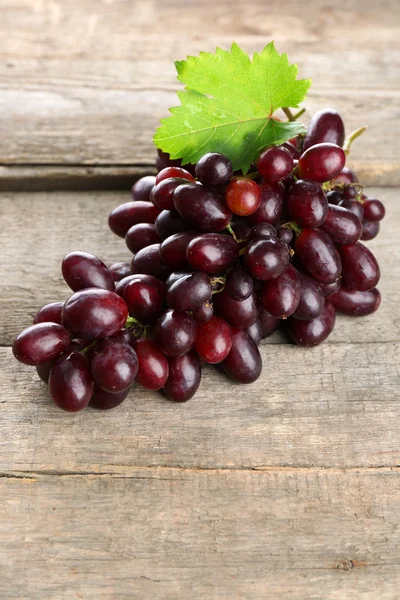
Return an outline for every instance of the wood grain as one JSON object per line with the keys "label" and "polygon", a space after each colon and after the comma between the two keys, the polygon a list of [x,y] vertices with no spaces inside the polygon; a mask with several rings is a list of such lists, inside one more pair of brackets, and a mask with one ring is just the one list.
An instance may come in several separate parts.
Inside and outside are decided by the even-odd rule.
{"label": "wood grain", "polygon": [[[29,164],[76,166],[125,165],[128,173],[132,165],[151,165],[154,161],[152,137],[159,120],[176,101],[176,83],[173,61],[203,50],[213,50],[217,44],[227,49],[234,38],[249,52],[261,49],[271,38],[275,39],[279,50],[287,51],[291,60],[299,64],[301,76],[313,77],[313,89],[307,101],[310,113],[324,106],[334,105],[344,116],[349,131],[363,124],[371,125],[367,136],[356,144],[351,159],[365,183],[400,185],[400,157],[398,139],[400,53],[397,48],[400,26],[400,9],[397,0],[387,0],[378,6],[372,0],[347,2],[345,11],[341,6],[327,6],[315,0],[304,5],[292,0],[286,2],[285,11],[276,1],[269,4],[256,0],[242,4],[227,0],[216,4],[208,0],[199,3],[170,0],[159,2],[120,0],[69,2],[29,0],[2,0],[0,64],[0,162],[6,165],[21,165],[21,175]],[[374,23],[374,44],[370,43],[370,23]]]}
{"label": "wood grain", "polygon": [[290,600],[395,600],[400,583],[399,567],[400,523],[398,505],[400,482],[399,469],[263,471],[192,471],[169,469],[135,469],[125,476],[44,476],[36,473],[1,479],[0,536],[3,558],[1,566],[0,591],[2,598],[25,598],[43,600],[58,598],[110,599],[155,598],[162,600],[191,599],[210,600]]}

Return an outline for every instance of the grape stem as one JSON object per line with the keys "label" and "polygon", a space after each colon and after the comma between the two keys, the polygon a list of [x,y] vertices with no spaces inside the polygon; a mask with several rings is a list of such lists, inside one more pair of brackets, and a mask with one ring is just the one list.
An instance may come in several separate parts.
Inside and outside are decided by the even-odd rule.
{"label": "grape stem", "polygon": [[95,348],[98,343],[98,340],[94,340],[93,342],[81,350],[80,352],[84,354],[88,354],[91,350]]}
{"label": "grape stem", "polygon": [[343,145],[343,149],[347,156],[350,152],[350,149],[353,141],[361,135],[367,130],[366,126],[359,128],[354,131],[347,136],[345,140]]}
{"label": "grape stem", "polygon": [[302,229],[294,222],[287,222],[282,225],[282,227],[293,231],[296,235],[297,237],[302,231]]}
{"label": "grape stem", "polygon": [[300,109],[297,113],[293,114],[290,108],[286,107],[282,108],[282,109],[285,114],[290,122],[297,120],[297,119],[305,113],[306,109],[304,108]]}
{"label": "grape stem", "polygon": [[232,228],[230,224],[228,224],[226,228],[226,229],[231,235],[235,241],[235,242],[239,243],[239,241],[235,234],[235,233]]}

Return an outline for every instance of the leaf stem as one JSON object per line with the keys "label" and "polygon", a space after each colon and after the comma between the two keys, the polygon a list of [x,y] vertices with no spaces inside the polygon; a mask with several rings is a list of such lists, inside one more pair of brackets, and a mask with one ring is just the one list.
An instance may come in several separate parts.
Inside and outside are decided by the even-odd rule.
{"label": "leaf stem", "polygon": [[348,155],[353,141],[361,135],[367,130],[367,126],[365,126],[355,130],[346,137],[343,147],[344,152]]}

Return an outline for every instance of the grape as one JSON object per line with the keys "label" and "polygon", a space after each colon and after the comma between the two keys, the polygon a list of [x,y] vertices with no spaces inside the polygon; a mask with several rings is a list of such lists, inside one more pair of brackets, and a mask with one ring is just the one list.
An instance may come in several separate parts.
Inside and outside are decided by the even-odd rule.
{"label": "grape", "polygon": [[170,286],[167,293],[167,302],[170,307],[179,311],[192,310],[201,306],[208,301],[212,293],[212,288],[210,279],[205,273],[195,272],[181,278]]}
{"label": "grape", "polygon": [[120,205],[111,211],[108,222],[111,231],[120,237],[124,238],[128,230],[134,225],[140,223],[154,223],[157,217],[161,211],[152,202],[134,201]]}
{"label": "grape", "polygon": [[288,324],[288,330],[290,335],[294,342],[298,345],[309,347],[318,345],[325,341],[333,330],[335,323],[335,310],[332,304],[329,300],[326,300],[324,308],[320,315],[316,318],[310,321],[294,319],[289,319]]}
{"label": "grape", "polygon": [[357,193],[356,189],[352,186],[346,186],[342,191],[343,197],[347,199],[351,199],[356,198],[357,194]]}
{"label": "grape", "polygon": [[251,215],[248,220],[251,224],[255,224],[263,222],[266,222],[276,226],[279,222],[282,216],[285,188],[282,183],[264,183],[259,186],[261,200],[260,201],[260,205],[257,211]]}
{"label": "grape", "polygon": [[300,158],[298,164],[298,174],[301,179],[309,179],[321,183],[328,181],[340,174],[346,162],[346,156],[342,148],[334,144],[328,143],[320,143],[312,146],[305,151]]}
{"label": "grape", "polygon": [[244,265],[246,269],[254,278],[262,280],[268,280],[277,277],[284,272],[289,262],[290,256],[287,246],[279,240],[271,238],[270,239],[262,238],[251,241],[246,250],[244,256]]}
{"label": "grape", "polygon": [[62,259],[62,274],[66,282],[74,292],[87,288],[94,287],[114,291],[115,287],[114,278],[104,263],[97,257],[89,253],[76,251],[68,254]]}
{"label": "grape", "polygon": [[354,243],[361,237],[363,229],[362,224],[358,217],[352,212],[341,206],[329,205],[325,221],[321,227],[323,231],[328,234],[333,241],[338,244]]}
{"label": "grape", "polygon": [[293,158],[288,149],[282,146],[272,146],[262,151],[259,156],[257,162],[257,170],[267,182],[279,182],[290,174],[293,168]]}
{"label": "grape", "polygon": [[125,242],[129,250],[134,254],[138,252],[142,249],[150,245],[162,242],[157,232],[154,224],[146,223],[140,223],[132,226],[125,235]]}
{"label": "grape", "polygon": [[343,197],[340,191],[336,190],[332,190],[328,192],[326,196],[329,204],[338,205],[343,199]]}
{"label": "grape", "polygon": [[258,301],[254,292],[250,296],[244,300],[240,301],[235,300],[229,296],[226,290],[225,290],[220,293],[214,295],[214,301],[215,307],[218,312],[229,324],[238,329],[243,329],[249,327],[257,320],[258,314]]}
{"label": "grape", "polygon": [[190,265],[193,269],[204,272],[210,275],[215,275],[223,272],[228,268],[236,261],[239,252],[237,243],[229,236],[221,234],[210,234],[201,235],[191,240],[187,247],[187,258]]}
{"label": "grape", "polygon": [[86,357],[81,353],[74,351],[59,358],[52,367],[49,378],[49,389],[52,400],[59,408],[69,412],[77,412],[85,408],[89,402],[93,393],[94,385]]}
{"label": "grape", "polygon": [[158,185],[161,181],[172,178],[177,179],[183,179],[191,182],[195,182],[194,177],[186,170],[180,167],[170,166],[172,167],[167,167],[160,171],[157,175],[155,180],[155,184]]}
{"label": "grape", "polygon": [[245,331],[253,340],[256,343],[257,347],[260,343],[263,337],[263,326],[260,320],[258,318],[253,325],[249,326],[249,327],[244,329],[243,331]]}
{"label": "grape", "polygon": [[227,323],[222,319],[218,317],[213,317],[209,322],[199,325],[196,339],[195,348],[201,359],[205,362],[211,364],[216,364],[222,362],[228,355],[232,346],[232,334],[231,329]]}
{"label": "grape", "polygon": [[197,324],[193,317],[187,313],[169,309],[159,319],[154,329],[154,338],[160,349],[168,356],[179,356],[187,353],[194,345],[196,337],[197,328]]}
{"label": "grape", "polygon": [[185,402],[194,396],[200,384],[202,370],[200,361],[195,351],[193,350],[184,355],[169,358],[169,376],[163,390],[168,399],[177,402]]}
{"label": "grape", "polygon": [[133,347],[134,342],[140,334],[136,335],[136,331],[141,332],[142,328],[141,326],[137,326],[133,325],[132,327],[122,329],[113,335],[112,339],[121,341]]}
{"label": "grape", "polygon": [[12,350],[15,357],[19,362],[32,366],[50,361],[56,358],[64,352],[70,344],[70,337],[67,331],[62,325],[50,322],[40,322],[29,327],[23,330],[15,339],[12,346]]}
{"label": "grape", "polygon": [[364,217],[364,210],[363,205],[359,202],[355,200],[348,199],[344,199],[339,205],[351,212],[362,222]]}
{"label": "grape", "polygon": [[356,243],[344,245],[339,248],[339,250],[343,265],[342,274],[343,285],[348,288],[362,291],[366,291],[375,288],[380,278],[380,271],[379,266],[374,256],[368,248],[359,242]]}
{"label": "grape", "polygon": [[121,280],[131,274],[130,265],[130,263],[126,262],[117,262],[110,266],[109,269],[112,275],[115,282],[117,282]]}
{"label": "grape", "polygon": [[185,231],[191,229],[191,225],[186,221],[175,211],[162,211],[156,219],[155,223],[155,227],[158,234],[161,239],[164,240],[177,233]]}
{"label": "grape", "polygon": [[324,222],[328,209],[328,203],[324,193],[320,185],[312,181],[297,180],[288,191],[288,207],[292,218],[301,228],[315,228],[320,226]]}
{"label": "grape", "polygon": [[44,383],[48,383],[49,378],[51,370],[53,366],[53,361],[49,362],[48,362],[37,364],[36,366],[36,370],[39,377]]}
{"label": "grape", "polygon": [[197,177],[202,184],[208,187],[219,187],[228,183],[232,176],[233,170],[231,161],[224,155],[217,153],[208,153],[201,157],[196,165],[195,172]]}
{"label": "grape", "polygon": [[243,177],[234,177],[227,187],[225,193],[225,200],[228,207],[235,215],[244,216],[248,216],[256,212],[260,205],[261,199],[259,186],[253,180]]}
{"label": "grape", "polygon": [[237,221],[232,221],[230,225],[235,234],[237,239],[241,241],[246,241],[250,238],[252,227],[242,219],[241,219]]}
{"label": "grape", "polygon": [[191,271],[173,271],[168,277],[165,283],[166,290],[167,290],[177,281],[181,278],[183,277],[191,274]]}
{"label": "grape", "polygon": [[213,306],[211,302],[207,302],[192,311],[193,316],[195,320],[199,323],[205,323],[209,321],[214,315],[214,310]]}
{"label": "grape", "polygon": [[219,232],[226,228],[232,218],[232,214],[226,205],[223,199],[200,184],[180,185],[175,191],[173,196],[175,207],[179,214],[187,221],[200,230],[212,232]]}
{"label": "grape", "polygon": [[278,239],[287,245],[288,245],[292,242],[294,234],[292,230],[286,227],[282,226],[277,229],[277,235]]}
{"label": "grape", "polygon": [[306,150],[312,146],[322,143],[331,143],[342,147],[345,139],[345,132],[343,120],[337,112],[333,109],[328,108],[319,111],[313,115],[308,126],[308,131],[303,143],[303,150]]}
{"label": "grape", "polygon": [[41,323],[46,322],[56,323],[61,325],[61,315],[64,302],[55,302],[44,305],[34,316],[33,319],[33,324]]}
{"label": "grape", "polygon": [[323,311],[325,303],[325,298],[320,286],[314,279],[298,271],[298,275],[300,283],[300,298],[296,310],[293,312],[292,317],[302,320],[311,320],[318,317]]}
{"label": "grape", "polygon": [[260,307],[257,320],[261,323],[262,339],[263,339],[271,335],[278,327],[280,323],[280,320],[274,317],[267,311],[262,307]]}
{"label": "grape", "polygon": [[332,294],[336,293],[341,287],[342,280],[340,278],[336,280],[336,281],[329,284],[325,284],[321,282],[317,282],[324,296],[325,297],[329,298]]}
{"label": "grape", "polygon": [[296,269],[290,263],[282,274],[275,278],[262,284],[261,293],[261,301],[265,309],[273,316],[281,319],[285,319],[295,311],[299,302],[300,296],[300,281]]}
{"label": "grape", "polygon": [[349,184],[358,182],[358,179],[354,172],[350,168],[345,166],[339,175],[334,178],[333,178],[332,182],[335,184]]}
{"label": "grape", "polygon": [[221,364],[224,371],[231,379],[244,384],[248,384],[252,383],[258,379],[261,373],[262,367],[262,359],[256,344],[249,334],[244,331],[236,329],[232,331],[232,347],[230,352],[226,359]]}
{"label": "grape", "polygon": [[128,310],[125,302],[120,296],[113,292],[106,290],[95,288],[88,288],[75,293],[65,302],[62,313],[62,321],[65,328],[77,337],[87,340],[92,340],[110,337],[124,326],[128,315]]}
{"label": "grape", "polygon": [[[174,210],[174,203],[173,199],[174,191],[180,186],[188,183],[187,179],[183,178],[170,178],[161,180],[154,188],[152,192],[151,199],[155,206],[162,210]],[[193,177],[192,180],[194,182]]]}
{"label": "grape", "polygon": [[153,176],[146,176],[141,178],[137,181],[135,183],[132,187],[132,201],[145,201],[150,202],[150,195],[153,188],[156,182],[156,178]]}
{"label": "grape", "polygon": [[170,268],[162,262],[160,251],[160,244],[154,244],[147,246],[141,250],[133,257],[131,265],[131,270],[133,274],[146,274],[151,275],[163,281],[167,278],[170,272]]}
{"label": "grape", "polygon": [[297,143],[296,138],[283,143],[281,147],[285,148],[288,151],[292,158],[298,160],[299,156],[300,158],[300,153],[298,149],[297,148]]}
{"label": "grape", "polygon": [[169,370],[168,360],[164,354],[158,348],[154,341],[146,339],[140,339],[135,341],[133,347],[137,355],[139,368],[136,378],[136,382],[147,389],[152,390],[159,390],[164,386],[168,378]]}
{"label": "grape", "polygon": [[380,224],[378,221],[372,222],[374,221],[365,221],[364,219],[363,224],[363,232],[361,236],[361,240],[366,241],[368,241],[375,238],[378,234],[380,230]]}
{"label": "grape", "polygon": [[226,279],[226,284],[225,288],[228,295],[235,300],[239,301],[244,300],[250,296],[253,291],[254,287],[254,283],[252,278],[244,269],[239,263],[228,275]]}
{"label": "grape", "polygon": [[385,208],[381,201],[374,199],[366,199],[363,205],[364,211],[364,218],[368,221],[375,222],[380,221],[384,218],[385,214]]}
{"label": "grape", "polygon": [[135,352],[132,347],[118,339],[109,338],[98,343],[91,358],[91,371],[95,384],[103,390],[110,393],[117,393],[128,389],[132,386],[138,371],[138,360]]}
{"label": "grape", "polygon": [[90,401],[89,404],[90,407],[100,410],[109,410],[114,408],[118,406],[125,400],[128,395],[130,390],[129,388],[121,392],[115,393],[106,392],[100,388],[95,387],[94,392]]}
{"label": "grape", "polygon": [[341,273],[342,266],[340,256],[329,236],[319,229],[304,229],[296,239],[295,244],[295,250],[304,267],[318,282],[327,283],[332,283],[337,280]]}
{"label": "grape", "polygon": [[331,301],[337,311],[339,311],[349,316],[357,316],[355,317],[365,316],[373,313],[380,307],[381,297],[379,290],[375,288],[366,291],[352,290],[342,287],[339,291],[331,297]]}
{"label": "grape", "polygon": [[269,223],[263,222],[262,223],[258,223],[252,227],[250,237],[250,239],[263,238],[277,238],[277,231],[274,226]]}
{"label": "grape", "polygon": [[173,269],[182,269],[189,268],[189,264],[187,258],[187,247],[190,241],[199,235],[198,231],[188,230],[190,231],[185,231],[172,235],[163,241],[160,248],[160,255],[163,262]]}
{"label": "grape", "polygon": [[145,274],[134,274],[124,278],[119,282],[117,284],[116,289],[116,293],[123,298],[125,289],[128,283],[132,281],[141,281],[154,285],[163,299],[165,297],[166,289],[166,285],[162,281],[155,277],[151,275]]}
{"label": "grape", "polygon": [[154,324],[160,316],[163,308],[165,296],[160,294],[157,288],[150,283],[142,280],[131,280],[125,287],[123,297],[127,305],[130,315],[137,319],[141,324],[146,325]]}

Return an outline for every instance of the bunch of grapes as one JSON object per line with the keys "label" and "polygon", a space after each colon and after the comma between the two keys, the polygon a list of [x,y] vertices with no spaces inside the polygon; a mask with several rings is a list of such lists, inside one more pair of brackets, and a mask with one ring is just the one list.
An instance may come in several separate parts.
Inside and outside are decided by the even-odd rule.
{"label": "bunch of grapes", "polygon": [[371,252],[360,241],[375,238],[385,211],[381,201],[367,198],[353,171],[345,166],[344,125],[340,115],[329,108],[314,115],[306,135],[263,150],[247,177],[233,172],[230,160],[221,153],[206,153],[195,166],[183,166],[160,151],[157,161],[158,176],[145,176],[132,187],[132,200],[111,211],[108,224],[114,233],[124,239],[133,256],[130,262],[113,264],[109,269],[99,258],[84,252],[71,252],[62,261],[62,275],[74,293],[65,302],[51,303],[40,309],[33,319],[34,324],[18,335],[12,347],[17,360],[36,367],[39,377],[48,384],[52,400],[62,409],[75,412],[89,405],[106,410],[121,404],[134,382],[151,390],[162,390],[169,399],[180,402],[189,400],[199,387],[203,363],[219,364],[228,376],[239,383],[252,383],[260,376],[262,365],[258,344],[282,325],[297,345],[314,346],[325,341],[334,328],[336,311],[357,317],[373,313],[380,305],[380,293],[376,288],[380,275],[378,263]]}

